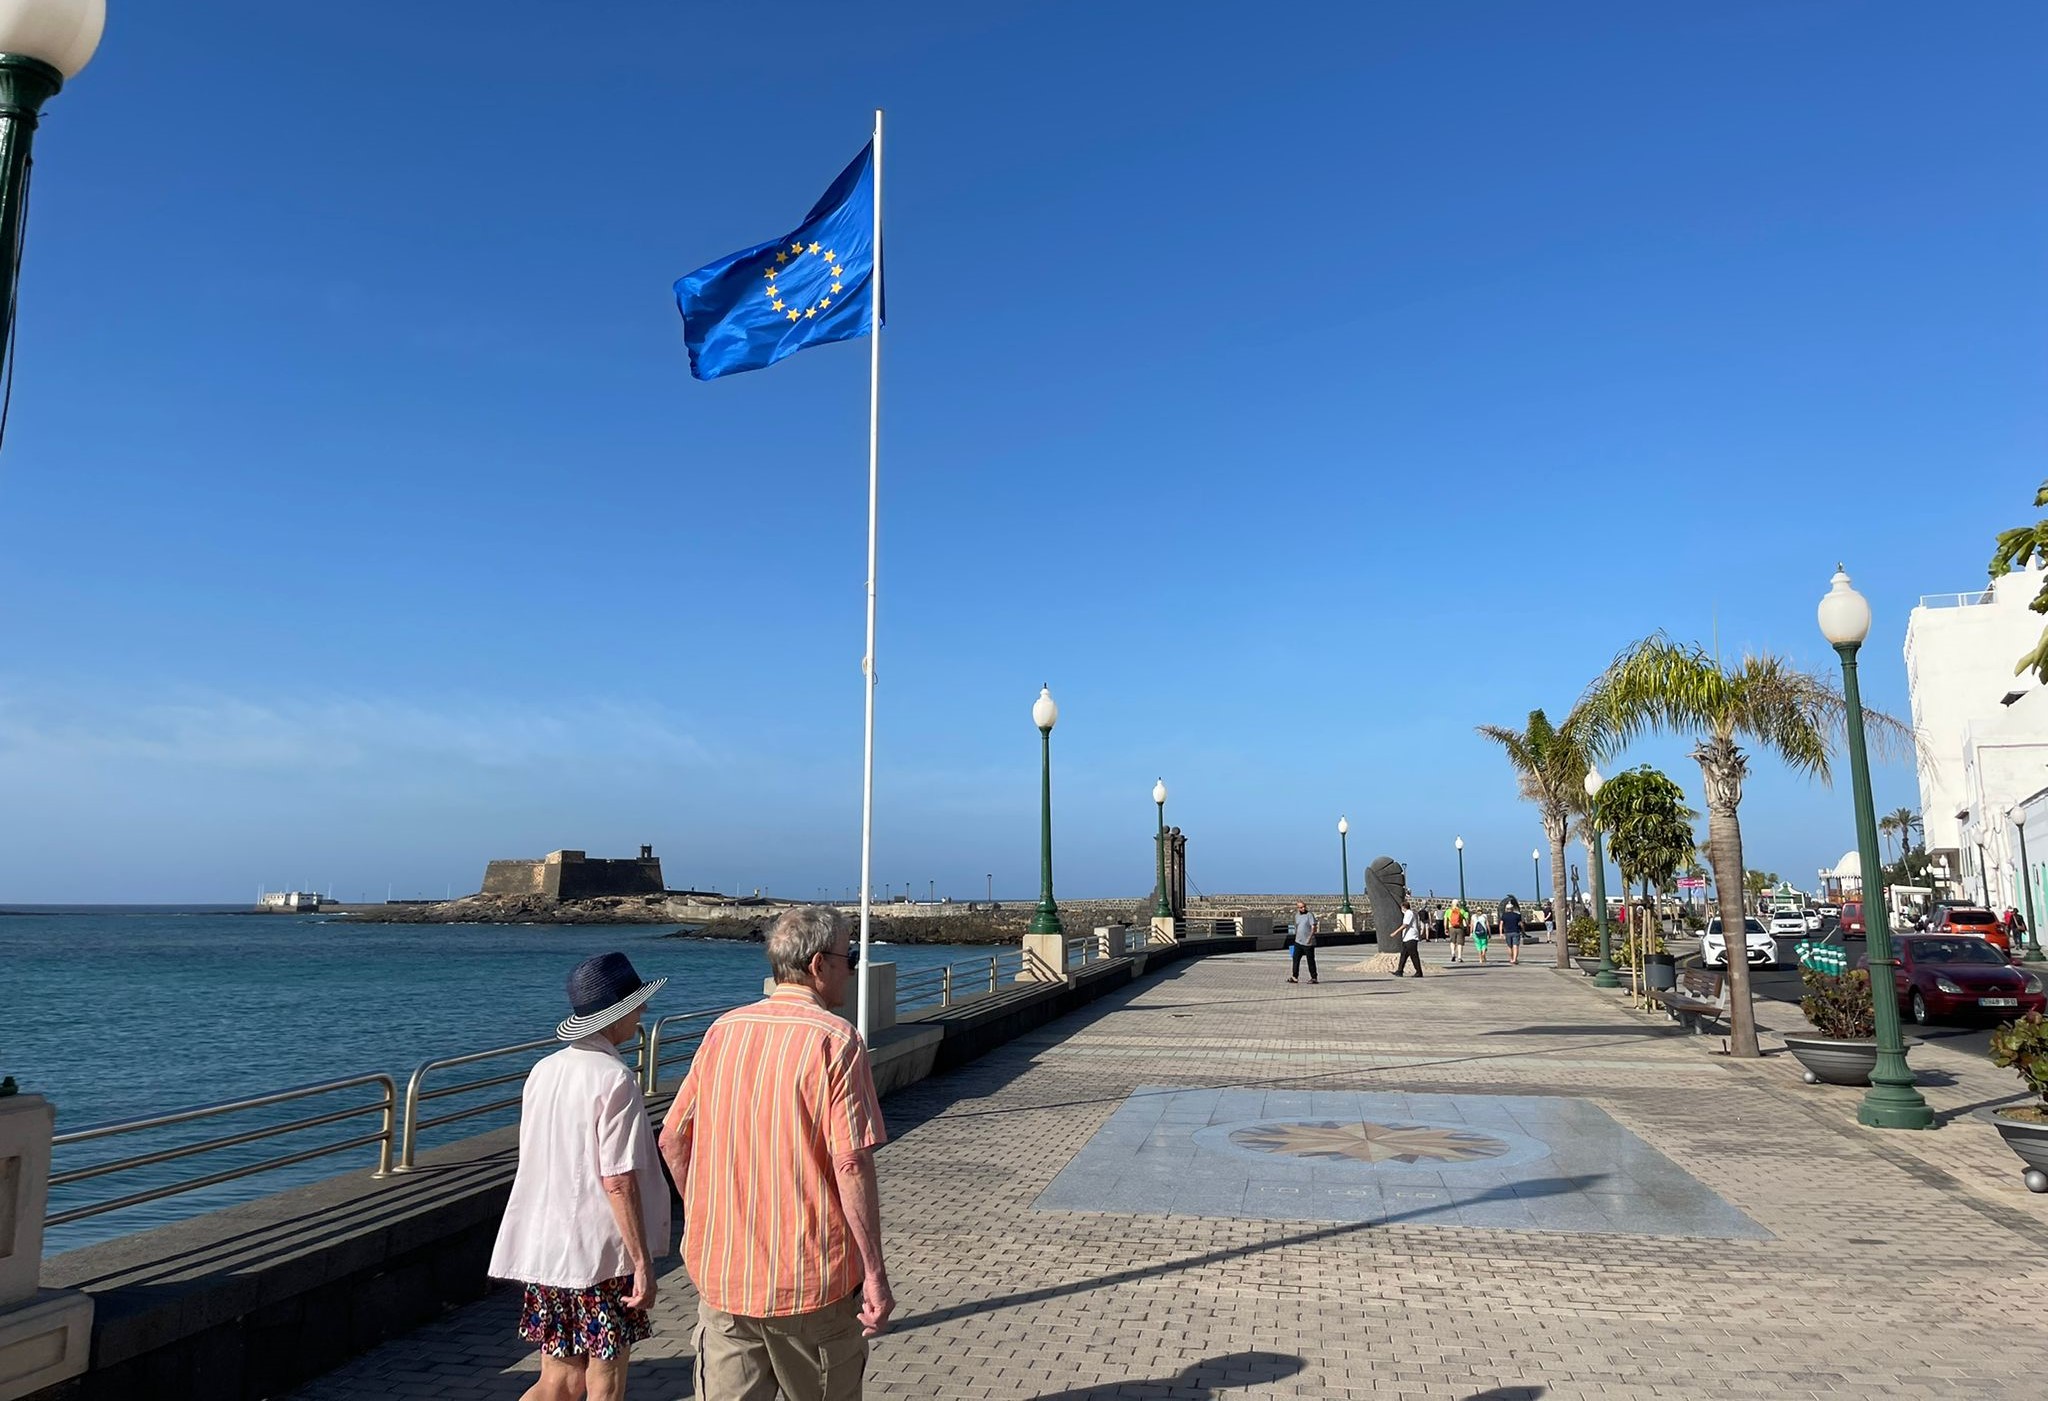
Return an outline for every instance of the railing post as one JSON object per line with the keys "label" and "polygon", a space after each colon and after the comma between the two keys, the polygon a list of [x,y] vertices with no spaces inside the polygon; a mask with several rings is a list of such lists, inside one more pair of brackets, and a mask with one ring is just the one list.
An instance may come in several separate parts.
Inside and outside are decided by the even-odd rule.
{"label": "railing post", "polygon": [[381,1077],[384,1096],[382,1119],[382,1135],[379,1145],[379,1158],[377,1170],[373,1174],[373,1179],[380,1179],[390,1176],[392,1169],[392,1154],[396,1123],[397,1095],[395,1083],[389,1076]]}
{"label": "railing post", "polygon": [[952,964],[943,966],[941,982],[941,1008],[950,1005],[952,1001]]}

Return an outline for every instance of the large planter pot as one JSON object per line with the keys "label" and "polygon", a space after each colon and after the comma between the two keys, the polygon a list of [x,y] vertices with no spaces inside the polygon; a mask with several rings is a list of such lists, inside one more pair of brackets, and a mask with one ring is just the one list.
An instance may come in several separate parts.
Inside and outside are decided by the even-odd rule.
{"label": "large planter pot", "polygon": [[1581,957],[1575,956],[1573,961],[1584,975],[1591,976],[1597,974],[1601,965],[1599,957]]}
{"label": "large planter pot", "polygon": [[1805,1069],[1807,1084],[1823,1083],[1847,1086],[1868,1086],[1877,1058],[1877,1047],[1874,1039],[1841,1040],[1811,1036],[1784,1036],[1788,1048]]}
{"label": "large planter pot", "polygon": [[1676,958],[1669,954],[1652,954],[1647,956],[1645,966],[1646,986],[1653,991],[1670,991],[1676,987]]}
{"label": "large planter pot", "polygon": [[2048,1193],[2048,1124],[2005,1118],[2002,1112],[1992,1115],[1992,1121],[2007,1144],[2026,1166],[2023,1172],[2023,1181],[2029,1190],[2036,1193]]}

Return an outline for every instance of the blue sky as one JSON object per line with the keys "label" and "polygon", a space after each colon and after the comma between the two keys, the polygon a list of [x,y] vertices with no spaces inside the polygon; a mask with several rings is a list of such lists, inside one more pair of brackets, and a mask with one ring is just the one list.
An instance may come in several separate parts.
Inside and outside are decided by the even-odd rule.
{"label": "blue sky", "polygon": [[[1902,628],[1917,595],[1977,585],[1996,529],[2023,519],[2041,464],[2046,12],[2030,4],[1423,5],[686,5],[508,0],[318,7],[202,0],[116,7],[100,55],[45,111],[19,317],[19,364],[0,477],[0,900],[227,899],[290,881],[380,896],[473,888],[488,857],[656,844],[674,884],[844,891],[857,871],[867,343],[853,341],[708,386],[690,381],[669,285],[689,269],[793,226],[889,108],[877,885],[1030,896],[1037,880],[1037,687],[1053,685],[1057,870],[1063,894],[1125,894],[1149,886],[1152,779],[1165,775],[1201,890],[1333,887],[1337,814],[1351,816],[1353,869],[1387,851],[1444,891],[1462,833],[1476,888],[1527,887],[1537,824],[1474,724],[1563,709],[1621,645],[1654,629],[1831,664],[1812,611],[1841,558],[1874,604],[1867,698],[1903,712]],[[1760,762],[1742,810],[1750,862],[1802,876],[1852,844],[1849,798]],[[1627,758],[1661,763],[1700,801],[1683,745],[1647,743]],[[1916,801],[1907,770],[1878,775],[1880,807]]]}

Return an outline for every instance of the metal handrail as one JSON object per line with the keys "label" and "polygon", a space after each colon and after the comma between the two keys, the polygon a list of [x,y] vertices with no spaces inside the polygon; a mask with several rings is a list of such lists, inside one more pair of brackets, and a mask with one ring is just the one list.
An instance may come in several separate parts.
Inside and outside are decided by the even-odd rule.
{"label": "metal handrail", "polygon": [[[518,1106],[522,1096],[515,1095],[423,1120],[418,1115],[423,1101],[450,1097],[524,1080],[527,1070],[431,1089],[424,1088],[424,1081],[431,1072],[549,1048],[560,1048],[566,1043],[551,1037],[461,1055],[427,1060],[416,1067],[407,1081],[397,1163],[390,1169],[394,1174],[415,1171],[418,1136],[422,1130]],[[644,1039],[639,1037],[618,1047],[621,1057],[633,1052],[636,1078],[644,1076]]]}
{"label": "metal handrail", "polygon": [[655,1020],[645,1032],[645,1050],[641,1059],[640,1076],[643,1093],[651,1095],[659,1092],[661,1069],[672,1059],[662,1054],[669,1024],[719,1017],[731,1008],[722,1007],[667,1014]]}
{"label": "metal handrail", "polygon": [[47,1215],[45,1226],[56,1226],[375,1143],[379,1145],[377,1178],[391,1173],[397,1093],[390,1075],[374,1073],[305,1085],[271,1093],[126,1120],[101,1123],[53,1135],[53,1147],[61,1147],[292,1102],[367,1085],[381,1086],[382,1096],[369,1104],[162,1150],[105,1161],[51,1174],[50,1185],[54,1188],[241,1145],[380,1112],[383,1120],[380,1130],[333,1143]]}
{"label": "metal handrail", "polygon": [[914,970],[898,975],[897,1002],[899,1013],[908,1009],[912,998],[925,999],[933,990],[933,979],[937,981],[938,1007],[943,1008],[968,999],[997,993],[1002,986],[1005,963],[1014,965],[1012,971],[1020,974],[1023,968],[1023,949],[1005,947],[985,956]]}

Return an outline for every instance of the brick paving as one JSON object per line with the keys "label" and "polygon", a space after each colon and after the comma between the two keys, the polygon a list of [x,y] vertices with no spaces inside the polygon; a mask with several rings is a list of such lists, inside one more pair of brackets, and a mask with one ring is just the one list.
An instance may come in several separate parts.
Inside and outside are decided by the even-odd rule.
{"label": "brick paving", "polygon": [[[1931,1044],[1912,1054],[1944,1125],[1930,1134],[1883,1133],[1854,1124],[1855,1091],[1804,1086],[1785,1055],[1742,1064],[1544,963],[1458,967],[1397,983],[1349,950],[1328,949],[1321,986],[1287,986],[1281,953],[1185,962],[884,1104],[895,1138],[879,1155],[898,1324],[873,1348],[869,1396],[1104,1401],[1222,1397],[1574,1399],[1847,1397],[2036,1398],[2048,1391],[2048,1199],[2024,1192],[2014,1160],[1975,1109],[2011,1097],[2016,1081],[1962,1053]],[[1393,1212],[1385,1221],[1322,1221],[1040,1209],[1038,1198],[1140,1086],[1447,1096],[1550,1096],[1584,1099],[1763,1229],[1761,1239],[1711,1239],[1606,1230],[1494,1229]],[[513,1296],[500,1291],[300,1389],[298,1401],[362,1401],[386,1397],[517,1398],[536,1366],[512,1334]],[[692,1293],[673,1257],[657,1307],[658,1336],[637,1350],[631,1389],[637,1401],[689,1396]],[[1796,1024],[1797,1011],[1760,1004],[1766,1026]]]}

